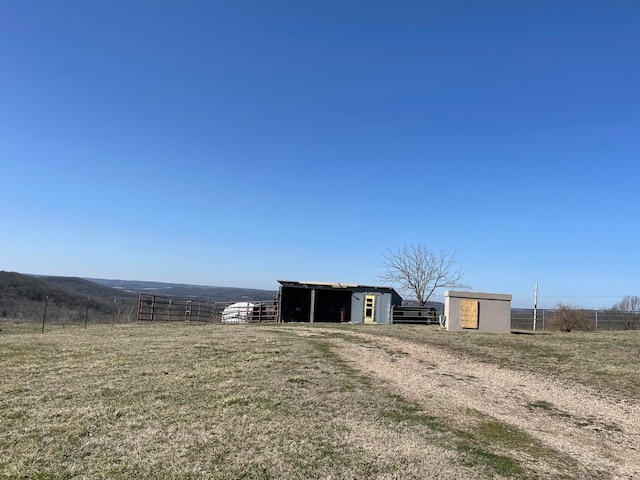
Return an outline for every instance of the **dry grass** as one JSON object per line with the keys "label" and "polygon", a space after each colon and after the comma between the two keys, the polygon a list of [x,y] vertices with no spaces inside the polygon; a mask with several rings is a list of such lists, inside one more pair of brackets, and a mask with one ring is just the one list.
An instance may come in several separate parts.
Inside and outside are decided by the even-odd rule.
{"label": "dry grass", "polygon": [[[0,344],[0,478],[371,478],[545,478],[545,468],[532,466],[536,461],[551,465],[549,476],[571,478],[582,471],[559,450],[543,445],[520,430],[477,412],[458,412],[458,418],[403,395],[375,375],[346,360],[340,349],[358,342],[370,349],[370,340],[346,334],[359,332],[447,349],[461,355],[523,368],[550,369],[556,375],[566,375],[578,381],[592,381],[616,394],[637,393],[637,380],[613,351],[594,354],[593,347],[621,343],[626,353],[638,348],[638,336],[621,334],[479,336],[451,335],[422,327],[339,327],[327,328],[245,325],[131,325],[52,328],[42,335],[34,325],[3,325]],[[400,348],[384,351],[391,362],[409,355]],[[611,381],[601,378],[606,370],[618,373],[625,380]],[[572,359],[564,368],[545,358]],[[578,357],[594,366],[571,368]],[[551,407],[541,402],[530,407],[538,411]],[[508,358],[521,351],[518,360]]]}
{"label": "dry grass", "polygon": [[537,333],[523,332],[507,335],[468,333],[463,332],[452,334],[437,327],[429,326],[395,325],[391,328],[366,329],[358,325],[348,326],[353,331],[359,331],[409,341],[419,345],[434,345],[475,361],[492,364],[521,371],[542,373],[550,377],[578,383],[602,390],[606,394],[629,398],[640,398],[640,331],[614,331],[555,333],[543,332]]}

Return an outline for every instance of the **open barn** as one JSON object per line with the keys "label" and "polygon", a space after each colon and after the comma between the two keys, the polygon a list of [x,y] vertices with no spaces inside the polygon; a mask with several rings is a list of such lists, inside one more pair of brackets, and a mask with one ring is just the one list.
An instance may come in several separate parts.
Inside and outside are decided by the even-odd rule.
{"label": "open barn", "polygon": [[392,288],[386,287],[339,283],[289,281],[279,280],[279,313],[281,322],[312,322],[383,324],[392,323],[394,306],[401,305],[402,299],[398,293]]}

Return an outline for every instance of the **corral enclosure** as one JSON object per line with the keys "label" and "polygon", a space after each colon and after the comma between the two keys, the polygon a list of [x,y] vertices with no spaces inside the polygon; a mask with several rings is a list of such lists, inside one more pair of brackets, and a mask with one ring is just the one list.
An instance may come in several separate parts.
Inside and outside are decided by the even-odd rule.
{"label": "corral enclosure", "polygon": [[247,302],[209,302],[168,297],[154,295],[143,294],[139,295],[137,322],[171,322],[176,321],[218,323],[264,323],[277,321],[277,301]]}
{"label": "corral enclosure", "polygon": [[[243,319],[248,323],[266,323],[278,321],[278,300],[269,301],[209,302],[146,294],[141,294],[138,301],[137,318],[138,322],[173,322],[186,321],[212,323],[223,323],[223,311],[232,305],[242,303],[247,304]],[[579,314],[587,319],[588,330],[598,331],[611,330],[640,330],[640,312],[623,312],[607,310],[596,310],[578,309]],[[438,324],[439,316],[444,312],[433,307],[395,306],[392,312],[393,323]],[[534,309],[510,309],[511,330],[534,330]],[[535,331],[546,331],[551,329],[549,323],[558,311],[557,309],[540,309],[535,312]],[[84,320],[82,312],[78,313],[78,323]],[[130,315],[129,321],[133,320],[134,315]],[[34,319],[40,316],[37,312]]]}

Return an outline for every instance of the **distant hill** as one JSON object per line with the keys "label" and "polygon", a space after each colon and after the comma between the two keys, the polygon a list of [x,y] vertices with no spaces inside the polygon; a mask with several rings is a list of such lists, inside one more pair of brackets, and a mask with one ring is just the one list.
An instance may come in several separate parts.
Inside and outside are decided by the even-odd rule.
{"label": "distant hill", "polygon": [[89,278],[90,281],[119,291],[133,293],[137,294],[144,293],[203,301],[219,302],[240,301],[265,301],[272,300],[277,292],[269,290],[229,287],[207,286],[146,281],[115,280],[103,279]]}
{"label": "distant hill", "polygon": [[[29,319],[40,316],[46,299],[49,307],[49,313],[52,318],[62,317],[88,316],[90,312],[92,317],[112,315],[116,311],[130,310],[136,304],[136,295],[131,293],[109,288],[84,279],[69,277],[51,277],[27,275],[14,272],[0,271],[0,317],[6,318]],[[118,302],[114,308],[114,301],[117,297]]]}
{"label": "distant hill", "polygon": [[120,321],[135,321],[138,294],[145,293],[203,301],[223,302],[240,301],[261,301],[272,300],[277,292],[267,290],[224,287],[218,287],[143,281],[133,281],[55,276],[29,275],[12,272],[0,271],[0,318],[10,318],[20,320],[35,320],[42,319],[47,296],[47,318],[52,321],[69,322],[80,322],[89,318],[93,321],[112,321],[114,317]]}
{"label": "distant hill", "polygon": [[34,276],[63,289],[87,296],[112,300],[115,298],[129,298],[133,299],[137,298],[137,294],[129,291],[106,286],[95,281],[88,279],[74,277],[52,276]]}

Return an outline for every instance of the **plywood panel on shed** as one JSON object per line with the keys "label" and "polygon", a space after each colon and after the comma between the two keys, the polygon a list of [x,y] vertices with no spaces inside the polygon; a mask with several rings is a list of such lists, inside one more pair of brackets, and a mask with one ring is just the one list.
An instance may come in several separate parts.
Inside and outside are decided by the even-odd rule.
{"label": "plywood panel on shed", "polygon": [[479,301],[470,299],[461,299],[461,327],[464,329],[478,329],[479,317]]}

